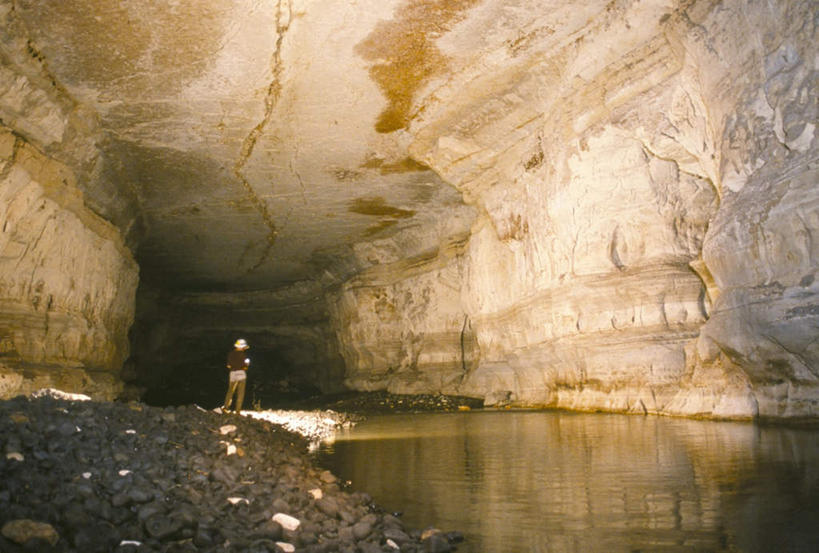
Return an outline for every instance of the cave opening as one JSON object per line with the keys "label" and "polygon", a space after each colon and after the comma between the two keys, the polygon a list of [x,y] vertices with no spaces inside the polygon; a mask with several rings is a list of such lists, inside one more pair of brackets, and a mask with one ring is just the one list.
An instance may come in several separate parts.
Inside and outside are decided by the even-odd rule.
{"label": "cave opening", "polygon": [[286,323],[276,319],[278,311],[267,304],[258,305],[255,298],[237,303],[235,294],[220,292],[215,300],[209,293],[151,289],[140,289],[136,321],[130,332],[132,354],[126,364],[124,375],[146,403],[153,405],[174,405],[194,403],[206,408],[222,406],[227,384],[226,356],[238,338],[245,338],[250,345],[248,356],[251,360],[244,406],[257,409],[276,408],[323,394],[342,391],[343,362],[339,359],[327,359],[322,329],[328,324],[303,306],[283,306],[288,318]]}

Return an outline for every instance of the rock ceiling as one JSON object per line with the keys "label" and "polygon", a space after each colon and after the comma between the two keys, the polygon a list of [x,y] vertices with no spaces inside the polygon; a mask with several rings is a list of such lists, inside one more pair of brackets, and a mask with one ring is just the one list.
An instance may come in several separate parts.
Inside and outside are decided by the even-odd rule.
{"label": "rock ceiling", "polygon": [[418,227],[440,226],[443,234],[465,232],[470,221],[457,193],[426,167],[407,155],[411,136],[406,129],[420,106],[419,99],[444,80],[451,65],[464,62],[440,51],[434,41],[463,21],[476,1],[401,2],[332,0],[319,2],[260,0],[110,2],[106,0],[57,1],[19,0],[13,9],[30,38],[29,45],[69,96],[97,113],[102,159],[87,192],[100,211],[126,231],[131,244],[137,244],[142,278],[164,287],[213,290],[272,288],[305,279],[335,281],[358,268],[349,255],[354,244]]}

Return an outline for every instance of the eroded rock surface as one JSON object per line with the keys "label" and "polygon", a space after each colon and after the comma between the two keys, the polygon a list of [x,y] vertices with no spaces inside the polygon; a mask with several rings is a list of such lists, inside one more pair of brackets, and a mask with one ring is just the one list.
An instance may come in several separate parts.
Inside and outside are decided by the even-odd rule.
{"label": "eroded rock surface", "polygon": [[[61,276],[13,293],[49,314],[47,329],[13,345],[36,364],[110,369],[122,364],[134,278],[120,241],[136,253],[142,279],[132,357],[124,376],[139,386],[166,389],[220,380],[223,352],[238,335],[249,337],[275,380],[282,371],[327,391],[341,387],[409,393],[466,394],[504,403],[717,417],[817,415],[819,362],[817,146],[817,17],[814,2],[794,0],[777,3],[661,0],[569,3],[549,0],[358,1],[249,0],[200,4],[0,1],[0,117],[18,145],[68,169],[83,196],[79,203],[113,225],[122,241],[84,216],[55,235],[47,256],[50,274],[79,271],[77,291]],[[35,198],[59,186],[17,160],[2,169],[10,190]],[[32,248],[66,207],[37,214],[8,259]],[[66,313],[91,309],[87,331],[56,331],[48,297]],[[21,321],[10,306],[11,328],[47,328]],[[106,252],[86,263],[88,247]]]}
{"label": "eroded rock surface", "polygon": [[[515,403],[593,409],[729,417],[816,415],[819,368],[815,272],[818,265],[815,125],[817,106],[815,7],[801,1],[766,6],[750,3],[625,2],[606,5],[558,6],[550,13],[529,4],[485,2],[437,42],[458,70],[421,101],[421,115],[411,123],[412,154],[452,183],[480,213],[467,243],[442,270],[438,261],[406,271],[397,262],[390,283],[364,274],[340,294],[336,317],[351,384],[364,389],[413,387],[510,399]],[[472,39],[480,48],[463,48]]]}
{"label": "eroded rock surface", "polygon": [[0,323],[0,398],[51,386],[73,391],[85,391],[97,397],[113,399],[122,387],[117,374],[129,352],[127,333],[134,317],[134,298],[138,277],[137,267],[115,228],[85,207],[71,171],[65,166],[49,158],[5,128],[0,128],[0,264],[0,304],[3,308]]}

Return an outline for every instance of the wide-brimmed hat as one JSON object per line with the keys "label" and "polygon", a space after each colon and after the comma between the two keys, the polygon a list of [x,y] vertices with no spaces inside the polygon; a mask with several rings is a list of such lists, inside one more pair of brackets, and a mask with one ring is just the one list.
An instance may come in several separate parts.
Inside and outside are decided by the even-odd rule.
{"label": "wide-brimmed hat", "polygon": [[246,340],[242,338],[240,338],[234,343],[234,347],[238,349],[244,350],[249,348],[249,346]]}

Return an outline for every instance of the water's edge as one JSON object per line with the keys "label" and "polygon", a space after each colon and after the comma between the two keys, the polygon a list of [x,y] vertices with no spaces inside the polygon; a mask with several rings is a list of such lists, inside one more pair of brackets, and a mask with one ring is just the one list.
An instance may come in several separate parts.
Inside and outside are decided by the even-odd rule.
{"label": "water's edge", "polygon": [[475,411],[456,413],[375,416],[341,432],[318,452],[319,462],[357,489],[365,490],[385,509],[403,509],[405,523],[416,528],[431,525],[463,531],[468,537],[460,552],[581,551],[806,551],[819,550],[819,474],[819,433],[816,429],[658,417],[543,411]]}

